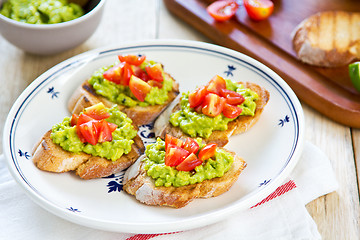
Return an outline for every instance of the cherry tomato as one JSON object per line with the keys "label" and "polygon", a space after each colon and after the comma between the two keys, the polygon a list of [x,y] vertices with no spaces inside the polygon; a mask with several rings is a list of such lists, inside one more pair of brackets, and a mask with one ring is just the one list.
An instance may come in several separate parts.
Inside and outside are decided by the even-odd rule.
{"label": "cherry tomato", "polygon": [[131,66],[131,65],[125,62],[122,62],[112,67],[105,72],[103,73],[103,77],[108,80],[113,82],[117,84],[120,84],[128,87],[130,78],[133,74],[133,72]]}
{"label": "cherry tomato", "polygon": [[272,14],[274,6],[273,2],[270,0],[243,0],[244,6],[250,18],[257,21],[263,20],[267,18]]}
{"label": "cherry tomato", "polygon": [[225,98],[227,103],[233,105],[238,105],[242,104],[245,100],[245,98],[240,94],[234,91],[233,91],[226,89],[221,89],[220,92],[220,96],[224,97]]}
{"label": "cherry tomato", "polygon": [[168,134],[166,134],[165,139],[165,150],[167,151],[169,145],[174,145],[178,147],[182,147],[184,143],[183,142],[181,139],[174,137]]}
{"label": "cherry tomato", "polygon": [[128,64],[138,66],[144,62],[146,58],[146,56],[127,55],[118,55],[118,60],[119,58],[120,62],[127,62]]}
{"label": "cherry tomato", "polygon": [[99,134],[97,129],[95,126],[94,121],[96,120],[93,120],[82,124],[78,126],[82,136],[83,136],[86,141],[87,142],[95,146],[98,141],[98,138]]}
{"label": "cherry tomato", "polygon": [[229,19],[233,16],[234,16],[239,6],[235,0],[219,0],[221,1],[216,1],[207,7],[207,11],[215,20],[220,21],[225,21]]}
{"label": "cherry tomato", "polygon": [[224,98],[212,93],[210,93],[206,95],[206,96],[203,103],[202,113],[206,115],[211,117],[215,117],[221,113],[223,109],[224,104],[226,100]]}
{"label": "cherry tomato", "polygon": [[71,118],[70,125],[73,126],[77,125],[78,120],[79,116],[80,115],[74,114],[73,114]]}
{"label": "cherry tomato", "polygon": [[191,138],[187,138],[183,145],[182,146],[183,148],[191,153],[195,153],[195,154],[197,153],[199,149],[199,145],[195,140]]}
{"label": "cherry tomato", "polygon": [[186,157],[180,164],[176,166],[176,169],[180,171],[190,171],[194,169],[197,166],[201,165],[204,162],[200,160],[199,160],[197,156],[193,153],[192,153]]}
{"label": "cherry tomato", "polygon": [[198,158],[202,161],[203,161],[210,158],[214,156],[216,152],[217,144],[213,143],[209,143],[211,144],[208,144],[199,151]]}
{"label": "cherry tomato", "polygon": [[165,154],[165,165],[170,166],[176,166],[180,164],[189,154],[190,153],[186,150],[180,147],[174,145],[170,147],[169,147]]}
{"label": "cherry tomato", "polygon": [[85,114],[90,117],[97,120],[105,119],[111,116],[110,115],[110,114],[102,103],[99,103],[84,109],[84,114]]}
{"label": "cherry tomato", "polygon": [[133,66],[133,74],[137,77],[141,79],[146,82],[147,82],[151,79],[150,78],[146,72],[147,71],[145,71],[139,67],[137,66]]}
{"label": "cherry tomato", "polygon": [[233,119],[237,117],[241,114],[242,110],[242,108],[226,103],[225,102],[224,107],[222,112],[225,117]]}
{"label": "cherry tomato", "polygon": [[194,91],[189,94],[189,100],[190,108],[194,108],[200,105],[204,100],[207,93],[207,91],[206,86],[201,86]]}
{"label": "cherry tomato", "polygon": [[[96,121],[95,125],[98,131],[98,138],[97,142],[113,141],[112,140],[112,132],[110,126],[108,122],[104,120],[101,120],[97,122]],[[116,125],[115,128],[116,130]]]}
{"label": "cherry tomato", "polygon": [[77,126],[78,126],[84,123],[94,120],[94,119],[87,115],[83,113],[81,114],[80,115],[77,121]]}
{"label": "cherry tomato", "polygon": [[138,100],[143,102],[145,99],[146,95],[150,92],[151,88],[151,87],[148,83],[137,77],[133,75],[133,77],[132,75],[129,82],[129,86],[131,91]]}
{"label": "cherry tomato", "polygon": [[156,87],[160,89],[162,88],[163,84],[160,82],[154,80],[150,80],[146,82],[152,87]]}
{"label": "cherry tomato", "polygon": [[163,81],[162,68],[161,64],[159,63],[154,64],[149,66],[146,66],[145,69],[150,78],[153,80],[161,82]]}
{"label": "cherry tomato", "polygon": [[207,91],[213,93],[217,94],[218,95],[220,94],[220,90],[222,89],[226,89],[226,82],[223,78],[218,75],[217,75],[211,79],[207,87]]}

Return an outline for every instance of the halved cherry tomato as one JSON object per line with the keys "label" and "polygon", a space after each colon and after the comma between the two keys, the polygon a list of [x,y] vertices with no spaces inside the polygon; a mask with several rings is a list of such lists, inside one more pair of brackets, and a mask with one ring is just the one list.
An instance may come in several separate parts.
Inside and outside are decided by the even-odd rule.
{"label": "halved cherry tomato", "polygon": [[147,56],[140,56],[132,55],[128,54],[130,55],[118,55],[118,60],[119,58],[120,62],[127,62],[129,64],[133,65],[138,66],[145,61],[146,57]]}
{"label": "halved cherry tomato", "polygon": [[190,171],[194,169],[197,166],[201,165],[204,162],[199,159],[198,158],[194,153],[192,153],[186,157],[180,164],[176,166],[176,169],[180,171]]}
{"label": "halved cherry tomato", "polygon": [[183,148],[191,153],[195,153],[195,154],[197,153],[199,149],[199,145],[195,140],[191,138],[187,138],[183,145],[182,146]]}
{"label": "halved cherry tomato", "polygon": [[214,156],[216,152],[217,144],[213,143],[209,143],[211,144],[208,144],[200,150],[198,156],[199,160],[203,161],[210,158]]}
{"label": "halved cherry tomato", "polygon": [[157,88],[161,89],[163,85],[162,83],[154,80],[151,80],[147,81],[148,84],[153,87],[157,87]]}
{"label": "halved cherry tomato", "polygon": [[172,147],[169,147],[165,154],[165,165],[170,166],[176,166],[180,164],[189,154],[190,153],[186,150],[180,147],[178,147],[174,145],[170,146]]}
{"label": "halved cherry tomato", "polygon": [[227,103],[233,105],[238,105],[242,104],[245,100],[245,98],[240,94],[234,91],[233,91],[226,89],[221,89],[220,92],[220,96],[224,97],[225,98]]}
{"label": "halved cherry tomato", "polygon": [[229,19],[233,16],[234,16],[239,6],[235,0],[219,0],[221,1],[216,1],[207,7],[207,11],[215,20],[220,21],[225,21]]}
{"label": "halved cherry tomato", "polygon": [[219,96],[216,94],[210,93],[206,95],[206,96],[203,103],[202,113],[208,116],[213,117],[217,116],[218,115],[222,112],[225,101],[226,102],[225,98]]}
{"label": "halved cherry tomato", "polygon": [[217,75],[211,79],[207,87],[207,91],[213,93],[217,94],[218,95],[220,94],[220,90],[222,89],[226,89],[226,82],[221,76]]}
{"label": "halved cherry tomato", "polygon": [[79,115],[76,114],[72,114],[71,120],[70,121],[70,125],[73,126],[77,125],[78,120],[79,116]]}
{"label": "halved cherry tomato", "polygon": [[146,72],[147,71],[145,71],[138,66],[133,66],[133,74],[137,77],[141,79],[146,82],[147,82],[151,79],[150,78]]}
{"label": "halved cherry tomato", "polygon": [[267,18],[272,14],[274,6],[273,2],[270,0],[243,0],[244,6],[250,18],[257,21],[263,20]]}
{"label": "halved cherry tomato", "polygon": [[161,82],[163,81],[162,68],[161,64],[159,63],[154,64],[149,66],[146,66],[145,69],[147,73],[150,77],[153,80]]}
{"label": "halved cherry tomato", "polygon": [[133,77],[132,75],[129,82],[129,86],[131,91],[138,100],[143,102],[145,99],[146,95],[150,92],[151,88],[151,87],[148,83],[137,77],[133,75]]}
{"label": "halved cherry tomato", "polygon": [[128,87],[130,78],[133,74],[133,72],[131,66],[131,65],[125,62],[122,62],[112,67],[105,72],[103,73],[103,77],[108,80],[113,82],[117,84],[120,84]]}
{"label": "halved cherry tomato", "polygon": [[189,100],[190,108],[194,108],[200,105],[204,100],[207,93],[207,89],[206,86],[201,86],[194,91],[190,93],[188,98]]}
{"label": "halved cherry tomato", "polygon": [[85,114],[90,117],[97,120],[105,119],[110,117],[110,114],[106,109],[103,103],[99,103],[84,109],[84,114]]}
{"label": "halved cherry tomato", "polygon": [[166,134],[165,139],[165,150],[167,151],[169,145],[174,145],[178,147],[182,147],[184,143],[183,142],[181,139],[174,137],[168,134]]}
{"label": "halved cherry tomato", "polygon": [[86,141],[87,142],[93,145],[97,145],[95,144],[97,143],[99,134],[98,131],[95,126],[94,121],[96,121],[97,120],[93,120],[88,122],[87,122],[80,125],[78,127],[82,135]]}
{"label": "halved cherry tomato", "polygon": [[77,126],[78,126],[84,123],[94,120],[94,119],[87,115],[83,113],[81,114],[80,114],[78,119],[77,122]]}
{"label": "halved cherry tomato", "polygon": [[98,138],[97,142],[113,141],[112,140],[112,132],[111,130],[108,122],[104,120],[101,120],[96,123],[95,124],[96,127],[98,131]]}
{"label": "halved cherry tomato", "polygon": [[230,118],[232,119],[237,117],[241,114],[242,110],[242,108],[226,103],[225,102],[224,107],[222,112],[225,117]]}

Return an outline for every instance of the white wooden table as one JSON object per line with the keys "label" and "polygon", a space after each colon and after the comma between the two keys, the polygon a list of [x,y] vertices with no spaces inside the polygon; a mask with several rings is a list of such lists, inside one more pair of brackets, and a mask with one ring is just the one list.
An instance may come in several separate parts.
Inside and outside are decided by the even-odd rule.
{"label": "white wooden table", "polygon": [[[0,135],[2,136],[5,119],[14,101],[29,84],[41,74],[55,65],[68,58],[88,50],[113,44],[119,44],[138,40],[157,39],[182,39],[212,42],[181,21],[177,19],[168,12],[161,0],[108,0],[103,20],[95,34],[81,46],[63,53],[51,56],[36,56],[25,53],[10,44],[0,36]],[[323,239],[359,239],[360,231],[359,191],[358,186],[359,173],[356,167],[360,162],[360,129],[353,129],[336,123],[321,115],[305,104],[302,104],[305,113],[306,127],[306,139],[316,145],[329,157],[337,177],[340,186],[337,192],[329,194],[313,201],[306,206],[316,223]],[[2,137],[0,143],[0,154],[2,151]]]}

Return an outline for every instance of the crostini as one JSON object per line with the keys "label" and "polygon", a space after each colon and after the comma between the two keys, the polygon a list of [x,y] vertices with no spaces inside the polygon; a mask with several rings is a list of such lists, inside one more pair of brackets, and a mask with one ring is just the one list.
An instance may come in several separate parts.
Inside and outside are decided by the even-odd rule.
{"label": "crostini", "polygon": [[196,139],[188,138],[184,141],[167,134],[164,141],[158,137],[156,143],[148,145],[144,154],[130,167],[125,172],[123,189],[131,195],[134,195],[137,200],[148,205],[167,206],[176,208],[180,208],[185,206],[196,198],[208,198],[218,196],[229,190],[232,185],[236,182],[241,172],[246,166],[245,161],[234,153],[219,147],[215,144],[203,144],[200,138]]}
{"label": "crostini", "polygon": [[132,120],[129,118],[115,106],[107,109],[101,102],[83,110],[79,115],[74,114],[70,117],[65,117],[62,122],[53,126],[41,139],[35,147],[32,159],[35,165],[40,169],[45,171],[61,173],[71,171],[75,171],[78,176],[83,179],[89,179],[105,177],[127,168],[136,161],[136,160],[145,150],[143,143],[137,133],[137,127],[132,124]]}
{"label": "crostini", "polygon": [[116,103],[120,110],[126,113],[128,117],[132,119],[134,124],[138,126],[146,124],[152,123],[155,119],[176,97],[179,93],[179,86],[171,76],[163,70],[162,64],[151,60],[147,60],[146,56],[126,55],[118,55],[119,61],[113,65],[104,67],[98,70],[74,92],[68,103],[68,108],[71,113],[78,113],[85,108],[100,102],[104,103],[108,108]]}
{"label": "crostini", "polygon": [[194,137],[200,137],[207,143],[212,142],[216,143],[221,147],[225,146],[228,142],[230,136],[244,132],[251,128],[258,120],[266,105],[269,100],[270,94],[266,89],[256,84],[247,82],[234,82],[216,75],[207,85],[198,87],[195,91],[183,93],[181,97],[179,96],[171,104],[157,119],[154,124],[155,135],[164,138],[167,133],[179,138]]}

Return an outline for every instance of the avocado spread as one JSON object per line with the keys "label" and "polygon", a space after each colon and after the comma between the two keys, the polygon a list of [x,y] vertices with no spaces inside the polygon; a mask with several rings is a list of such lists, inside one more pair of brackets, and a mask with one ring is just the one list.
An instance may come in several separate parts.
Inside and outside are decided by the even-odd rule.
{"label": "avocado spread", "polygon": [[[165,103],[168,99],[168,92],[172,90],[172,79],[168,77],[162,71],[163,79],[163,88],[152,87],[150,91],[146,96],[144,102],[139,101],[135,97],[131,92],[129,87],[125,86],[109,81],[103,77],[103,73],[112,67],[113,65],[106,67],[104,67],[95,72],[89,80],[89,84],[94,88],[96,93],[107,98],[109,100],[114,103],[128,107],[141,106],[157,105],[161,105]],[[146,60],[139,66],[144,70],[146,66],[150,65],[155,64],[155,62]]]}
{"label": "avocado spread", "polygon": [[9,0],[4,3],[0,12],[3,15],[11,19],[21,22],[33,24],[51,24],[64,22],[72,20],[78,18],[84,14],[83,9],[78,5],[74,3],[68,3],[67,0]]}
{"label": "avocado spread", "polygon": [[[192,137],[197,137],[208,138],[212,133],[212,131],[218,130],[222,131],[227,130],[227,125],[230,121],[235,120],[226,117],[222,114],[215,117],[211,117],[204,115],[206,114],[198,113],[191,108],[190,109],[188,97],[190,92],[182,93],[181,103],[181,110],[178,111],[171,114],[170,118],[170,122],[173,126],[180,127],[181,130],[186,133]],[[230,90],[235,91],[241,94],[245,99],[245,101],[241,105],[237,106],[243,109],[240,116],[244,115],[249,116],[254,116],[256,105],[255,101],[258,99],[257,93],[249,89],[245,88],[241,85],[226,78],[226,88]]]}
{"label": "avocado spread", "polygon": [[[233,156],[228,152],[222,149],[217,148],[215,156],[216,157],[205,160],[203,164],[198,166],[192,171],[178,171],[173,167],[165,166],[165,142],[158,137],[156,143],[148,145],[145,152],[146,156],[144,160],[145,162],[145,170],[147,171],[147,175],[153,178],[157,187],[162,186],[168,187],[170,186],[179,187],[191,184],[200,183],[200,182],[218,177],[222,177],[231,167],[234,160]],[[196,139],[200,146],[200,149],[206,145],[201,143],[201,139]]]}
{"label": "avocado spread", "polygon": [[110,160],[114,161],[121,157],[124,154],[128,154],[131,150],[131,146],[134,142],[132,139],[136,136],[137,132],[132,124],[132,120],[127,117],[126,114],[119,111],[116,105],[112,106],[114,107],[107,109],[111,116],[105,120],[118,126],[116,130],[112,134],[113,140],[110,142],[108,141],[92,145],[88,143],[83,143],[79,138],[76,130],[76,126],[71,126],[70,122],[72,118],[67,117],[60,123],[53,126],[52,129],[51,138],[53,142],[61,146],[65,150],[76,153],[83,152],[96,156],[103,157]]}

